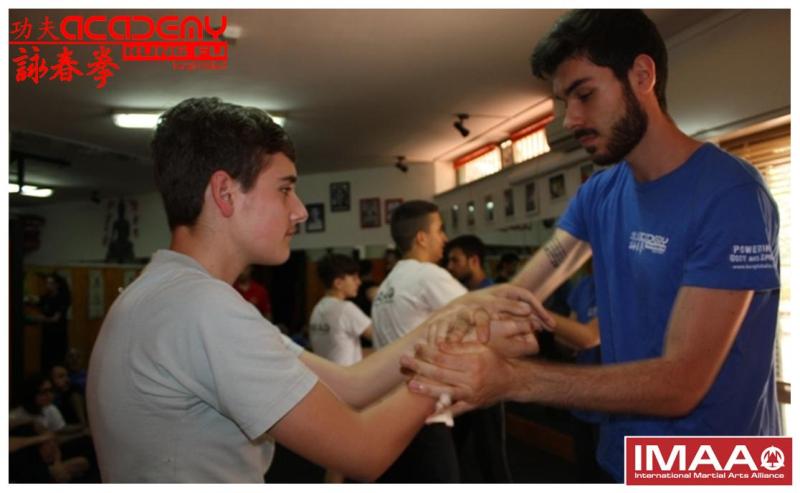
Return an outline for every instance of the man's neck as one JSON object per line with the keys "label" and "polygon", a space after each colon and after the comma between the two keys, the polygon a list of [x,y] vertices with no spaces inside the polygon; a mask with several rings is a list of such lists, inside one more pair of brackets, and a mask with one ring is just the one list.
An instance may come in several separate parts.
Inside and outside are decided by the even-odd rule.
{"label": "man's neck", "polygon": [[702,143],[685,134],[665,115],[659,112],[656,116],[650,115],[647,131],[639,143],[626,158],[637,182],[643,183],[656,180],[670,173],[683,165]]}
{"label": "man's neck", "polygon": [[478,289],[481,285],[487,278],[486,274],[482,271],[480,272],[473,272],[471,277],[467,284],[468,290],[473,290]]}

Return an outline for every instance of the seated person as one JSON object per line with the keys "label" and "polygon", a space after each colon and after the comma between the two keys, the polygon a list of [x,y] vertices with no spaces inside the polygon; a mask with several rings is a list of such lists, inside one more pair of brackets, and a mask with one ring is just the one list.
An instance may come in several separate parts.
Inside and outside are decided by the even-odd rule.
{"label": "seated person", "polygon": [[79,425],[81,428],[88,429],[88,421],[86,417],[85,404],[84,396],[73,388],[66,367],[59,365],[55,365],[51,370],[51,381],[53,385],[53,404],[57,407],[64,419],[67,425]]}

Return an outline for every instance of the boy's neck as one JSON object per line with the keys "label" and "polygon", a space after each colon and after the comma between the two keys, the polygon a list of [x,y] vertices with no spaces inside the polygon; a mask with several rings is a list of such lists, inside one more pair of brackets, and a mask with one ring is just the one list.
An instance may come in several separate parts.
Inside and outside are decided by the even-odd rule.
{"label": "boy's neck", "polygon": [[418,247],[414,247],[402,258],[405,260],[412,259],[421,262],[429,262],[434,263],[434,262],[428,252]]}
{"label": "boy's neck", "polygon": [[245,269],[250,262],[245,259],[237,258],[240,256],[234,246],[227,242],[212,241],[216,238],[221,238],[221,235],[211,232],[206,235],[201,227],[177,226],[172,232],[172,237],[169,249],[191,257],[207,270],[211,276],[229,284],[233,285],[241,272]]}
{"label": "boy's neck", "polygon": [[329,297],[332,297],[337,299],[342,300],[346,299],[345,293],[339,289],[331,288],[326,291],[325,295]]}

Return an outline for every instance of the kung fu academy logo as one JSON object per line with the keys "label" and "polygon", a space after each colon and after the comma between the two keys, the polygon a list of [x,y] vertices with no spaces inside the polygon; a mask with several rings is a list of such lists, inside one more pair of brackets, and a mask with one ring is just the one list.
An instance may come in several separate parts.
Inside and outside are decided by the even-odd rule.
{"label": "kung fu academy logo", "polygon": [[[97,89],[103,89],[121,68],[119,62],[171,62],[173,70],[218,70],[227,68],[228,44],[223,35],[227,27],[227,19],[225,15],[218,20],[208,17],[166,15],[159,17],[140,15],[69,15],[59,18],[51,18],[48,14],[36,22],[26,16],[16,19],[12,10],[10,31],[10,57],[15,66],[14,76],[17,83],[28,83],[36,85],[43,81],[55,83],[67,83],[81,77],[94,79]],[[79,59],[76,51],[84,51],[88,46],[92,59]]]}
{"label": "kung fu academy logo", "polygon": [[792,485],[792,439],[787,437],[625,437],[625,483],[633,485]]}

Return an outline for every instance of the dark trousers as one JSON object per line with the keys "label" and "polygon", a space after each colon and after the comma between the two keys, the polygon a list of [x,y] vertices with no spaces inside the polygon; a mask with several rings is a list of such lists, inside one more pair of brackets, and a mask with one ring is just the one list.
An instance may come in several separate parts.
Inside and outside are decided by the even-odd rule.
{"label": "dark trousers", "polygon": [[376,482],[383,483],[456,483],[460,481],[458,460],[452,434],[452,430],[443,424],[425,425],[400,456]]}
{"label": "dark trousers", "polygon": [[504,407],[501,403],[490,407],[476,410],[464,414],[456,418],[453,434],[458,457],[461,482],[468,483],[508,483],[512,482],[506,451],[505,420]]}

